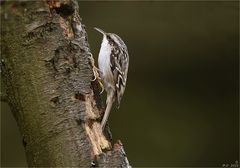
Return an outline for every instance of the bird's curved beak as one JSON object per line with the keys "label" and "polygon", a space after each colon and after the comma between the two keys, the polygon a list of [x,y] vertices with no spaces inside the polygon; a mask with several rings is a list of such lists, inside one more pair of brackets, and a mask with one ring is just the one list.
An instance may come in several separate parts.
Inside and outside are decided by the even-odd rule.
{"label": "bird's curved beak", "polygon": [[106,34],[102,29],[95,27],[94,28],[94,29],[104,35]]}

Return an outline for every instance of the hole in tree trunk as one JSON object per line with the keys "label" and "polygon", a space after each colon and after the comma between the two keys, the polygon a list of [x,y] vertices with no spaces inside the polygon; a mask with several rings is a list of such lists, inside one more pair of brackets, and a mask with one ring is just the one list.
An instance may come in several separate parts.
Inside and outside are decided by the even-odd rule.
{"label": "hole in tree trunk", "polygon": [[78,92],[79,93],[75,93],[75,98],[82,101],[85,101],[85,96],[82,94]]}

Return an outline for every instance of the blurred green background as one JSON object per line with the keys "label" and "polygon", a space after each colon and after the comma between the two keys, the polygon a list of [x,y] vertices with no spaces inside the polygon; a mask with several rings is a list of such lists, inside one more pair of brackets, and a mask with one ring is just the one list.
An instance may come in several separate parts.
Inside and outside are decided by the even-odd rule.
{"label": "blurred green background", "polygon": [[[113,32],[117,34],[124,40],[128,47],[130,58],[130,63],[127,87],[119,110],[113,109],[110,115],[110,124],[114,140],[120,139],[123,143],[131,166],[196,166],[212,166],[220,167],[224,164],[235,163],[239,158],[239,115],[238,111],[239,93],[239,70],[239,1],[226,2],[222,1],[216,2],[176,1],[142,2],[86,2],[80,1],[80,14],[86,27],[91,49],[96,61],[102,37],[92,27],[98,27],[108,32]],[[2,102],[1,111],[1,152],[2,166],[26,166],[24,152],[17,126],[7,105]]]}

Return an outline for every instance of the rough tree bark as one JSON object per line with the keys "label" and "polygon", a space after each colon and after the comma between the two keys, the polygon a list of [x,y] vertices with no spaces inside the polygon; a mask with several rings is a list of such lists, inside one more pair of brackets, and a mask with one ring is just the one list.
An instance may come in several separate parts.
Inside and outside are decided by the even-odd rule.
{"label": "rough tree bark", "polygon": [[26,152],[27,160],[29,166],[69,166],[88,167],[92,166],[107,167],[130,167],[123,149],[121,142],[117,142],[112,148],[109,132],[104,135],[100,128],[100,124],[103,108],[100,97],[98,79],[94,80],[94,73],[95,71],[92,57],[87,39],[87,35],[79,15],[78,3],[74,0],[47,0],[49,1],[1,2],[1,67],[4,81],[6,85],[8,102],[19,127],[23,139],[23,143]]}

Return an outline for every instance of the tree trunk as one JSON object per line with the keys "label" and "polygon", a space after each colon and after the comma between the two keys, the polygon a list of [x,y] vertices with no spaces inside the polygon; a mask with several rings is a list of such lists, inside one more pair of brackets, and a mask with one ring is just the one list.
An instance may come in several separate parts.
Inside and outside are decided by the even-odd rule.
{"label": "tree trunk", "polygon": [[100,87],[98,81],[97,75],[87,39],[87,35],[80,18],[77,1],[73,0],[47,0],[49,1],[15,2],[1,2],[1,66],[3,78],[7,88],[7,99],[20,130],[23,139],[23,143],[26,152],[27,160],[29,166],[69,166],[88,167],[92,166],[109,167],[129,167],[128,161],[125,155],[121,142],[117,142],[112,148],[110,137],[110,131],[102,133],[100,123],[104,109],[99,91]]}

